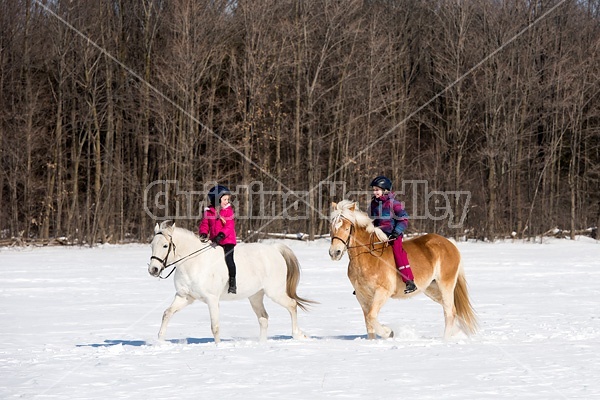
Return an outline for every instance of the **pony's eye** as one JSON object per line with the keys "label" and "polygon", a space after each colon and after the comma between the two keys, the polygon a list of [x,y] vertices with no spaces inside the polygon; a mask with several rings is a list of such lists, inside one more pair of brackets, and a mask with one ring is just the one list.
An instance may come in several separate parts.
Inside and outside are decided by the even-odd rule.
{"label": "pony's eye", "polygon": [[166,244],[162,246],[164,247],[162,248],[168,248],[168,245]]}

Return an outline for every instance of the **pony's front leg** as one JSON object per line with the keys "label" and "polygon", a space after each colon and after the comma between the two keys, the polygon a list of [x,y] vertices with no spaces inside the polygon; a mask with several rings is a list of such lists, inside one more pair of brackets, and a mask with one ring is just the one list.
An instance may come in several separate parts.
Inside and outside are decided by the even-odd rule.
{"label": "pony's front leg", "polygon": [[194,301],[191,297],[183,296],[176,294],[174,299],[170,306],[164,311],[161,325],[158,336],[158,340],[164,340],[165,335],[168,323],[173,315],[174,314],[193,302]]}
{"label": "pony's front leg", "polygon": [[206,300],[209,309],[209,313],[211,322],[211,329],[214,339],[216,345],[220,342],[220,337],[219,314],[219,301],[218,297],[211,297]]}
{"label": "pony's front leg", "polygon": [[369,299],[368,297],[364,298],[357,291],[357,297],[362,297],[358,299],[363,311],[367,331],[368,339],[376,339],[376,335],[386,339],[393,336],[393,331],[388,327],[381,324],[378,320],[378,314],[389,296],[384,292],[380,290],[376,290],[374,296]]}

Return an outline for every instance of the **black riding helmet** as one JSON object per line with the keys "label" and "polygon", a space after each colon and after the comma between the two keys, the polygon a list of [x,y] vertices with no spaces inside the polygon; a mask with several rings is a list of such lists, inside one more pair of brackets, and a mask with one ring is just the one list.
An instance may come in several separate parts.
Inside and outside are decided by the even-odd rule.
{"label": "black riding helmet", "polygon": [[371,187],[378,187],[382,189],[390,191],[392,188],[392,184],[391,180],[384,176],[379,176],[372,180],[370,184]]}
{"label": "black riding helmet", "polygon": [[221,197],[225,195],[231,195],[231,193],[227,187],[221,185],[217,185],[210,189],[208,193],[208,197],[210,205],[215,206],[219,202],[220,202]]}

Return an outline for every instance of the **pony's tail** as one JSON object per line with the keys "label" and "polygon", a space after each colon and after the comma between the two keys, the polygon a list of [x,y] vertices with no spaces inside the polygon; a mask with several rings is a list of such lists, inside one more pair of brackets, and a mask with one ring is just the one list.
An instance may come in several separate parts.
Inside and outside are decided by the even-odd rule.
{"label": "pony's tail", "polygon": [[462,266],[462,261],[459,266],[459,270],[457,282],[454,291],[454,304],[456,308],[456,314],[459,318],[459,323],[463,331],[468,335],[475,334],[478,329],[478,322],[476,314],[470,301],[466,280]]}
{"label": "pony's tail", "polygon": [[298,305],[302,310],[307,311],[308,306],[311,304],[317,304],[318,302],[302,298],[296,293],[300,278],[300,266],[297,258],[290,248],[283,244],[279,244],[278,249],[286,261],[287,268],[286,291],[288,296],[296,301]]}

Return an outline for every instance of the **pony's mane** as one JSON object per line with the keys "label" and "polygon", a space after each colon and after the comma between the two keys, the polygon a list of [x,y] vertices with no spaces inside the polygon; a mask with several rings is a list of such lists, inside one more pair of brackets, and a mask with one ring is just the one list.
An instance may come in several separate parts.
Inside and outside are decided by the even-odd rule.
{"label": "pony's mane", "polygon": [[160,232],[165,231],[172,229],[174,234],[176,231],[179,236],[187,236],[191,238],[199,239],[197,235],[193,232],[187,229],[180,227],[171,225],[169,226],[165,226],[161,227]]}
{"label": "pony's mane", "polygon": [[341,224],[342,217],[349,220],[358,227],[364,228],[369,233],[375,233],[380,240],[387,240],[387,235],[379,228],[375,227],[369,215],[358,208],[358,204],[350,200],[343,200],[337,203],[336,209],[332,210],[331,216],[332,226],[337,229]]}
{"label": "pony's mane", "polygon": [[176,226],[175,229],[176,231],[177,229],[178,233],[198,239],[198,236],[193,232],[187,229],[179,227]]}

